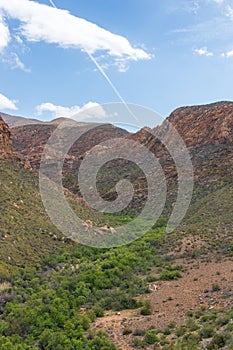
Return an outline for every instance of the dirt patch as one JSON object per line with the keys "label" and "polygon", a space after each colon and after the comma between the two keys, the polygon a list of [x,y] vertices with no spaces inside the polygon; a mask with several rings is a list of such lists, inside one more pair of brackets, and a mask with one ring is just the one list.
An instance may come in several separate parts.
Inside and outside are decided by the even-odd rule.
{"label": "dirt patch", "polygon": [[175,321],[177,325],[182,325],[185,321],[186,311],[199,309],[202,305],[208,309],[221,308],[233,304],[233,262],[229,260],[218,262],[210,262],[206,263],[195,260],[194,262],[183,262],[185,270],[181,279],[170,281],[159,281],[154,283],[154,291],[142,297],[150,299],[153,313],[149,316],[140,316],[140,310],[130,310],[124,311],[118,314],[113,312],[106,313],[105,317],[97,319],[92,326],[92,330],[103,330],[108,333],[109,337],[117,346],[123,350],[133,350],[132,343],[132,334],[127,335],[123,335],[123,331],[126,327],[134,332],[137,330],[147,330],[151,327],[158,329],[164,329],[171,321]]}

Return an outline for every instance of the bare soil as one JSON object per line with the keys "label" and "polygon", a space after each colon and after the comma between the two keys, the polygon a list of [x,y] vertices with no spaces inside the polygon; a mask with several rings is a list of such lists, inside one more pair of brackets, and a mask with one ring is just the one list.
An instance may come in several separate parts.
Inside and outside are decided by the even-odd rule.
{"label": "bare soil", "polygon": [[[177,259],[176,263],[184,265],[184,270],[182,277],[177,280],[167,281],[159,281],[149,285],[154,291],[141,297],[150,299],[152,307],[152,314],[148,316],[144,316],[140,315],[140,309],[136,310],[125,310],[119,313],[113,312],[107,312],[103,318],[98,318],[92,326],[92,330],[102,330],[106,332],[114,343],[122,350],[133,350],[132,341],[133,334],[123,335],[123,329],[128,328],[133,332],[136,330],[147,330],[151,327],[158,329],[164,329],[171,321],[175,321],[177,325],[182,325],[185,321],[185,316],[188,311],[199,309],[202,305],[210,309],[217,308],[221,308],[233,304],[233,262],[229,259],[218,262],[214,261],[204,262],[199,259],[191,260]],[[219,286],[220,290],[215,291],[214,285]]]}

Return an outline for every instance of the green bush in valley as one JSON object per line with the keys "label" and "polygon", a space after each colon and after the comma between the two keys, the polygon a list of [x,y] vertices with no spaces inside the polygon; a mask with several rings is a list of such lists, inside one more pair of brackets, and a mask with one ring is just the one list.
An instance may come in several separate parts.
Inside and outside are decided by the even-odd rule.
{"label": "green bush in valley", "polygon": [[143,306],[141,310],[141,315],[147,316],[145,315],[151,315],[152,311],[151,307],[151,303],[149,299],[147,299],[143,301]]}
{"label": "green bush in valley", "polygon": [[159,340],[159,336],[158,338],[157,334],[155,330],[148,330],[145,334],[144,339],[146,343],[151,345],[157,343]]}

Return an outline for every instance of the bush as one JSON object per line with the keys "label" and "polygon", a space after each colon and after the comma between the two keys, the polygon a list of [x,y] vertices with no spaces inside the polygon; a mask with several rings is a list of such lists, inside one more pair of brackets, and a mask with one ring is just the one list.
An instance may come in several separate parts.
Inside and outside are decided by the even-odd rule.
{"label": "bush", "polygon": [[203,327],[199,332],[200,337],[205,339],[206,338],[210,338],[214,336],[214,327],[212,326],[207,325]]}
{"label": "bush", "polygon": [[188,328],[191,332],[198,330],[199,328],[198,324],[197,324],[193,318],[189,318],[186,323],[186,324]]}
{"label": "bush", "polygon": [[187,329],[184,327],[180,327],[176,329],[175,334],[178,338],[179,337],[183,336],[186,332]]}
{"label": "bush", "polygon": [[145,342],[142,340],[137,338],[133,338],[132,342],[134,347],[138,347],[143,348],[145,347]]}
{"label": "bush", "polygon": [[226,344],[226,340],[225,340],[223,335],[219,334],[215,334],[211,342],[207,347],[208,350],[210,350],[219,349],[225,346]]}
{"label": "bush", "polygon": [[159,339],[157,335],[155,330],[150,330],[146,332],[145,335],[144,339],[146,343],[151,345],[156,343],[160,340]]}
{"label": "bush", "polygon": [[151,315],[152,311],[151,308],[151,304],[150,300],[146,299],[143,303],[143,308],[141,310],[141,315],[147,316],[145,315]]}
{"label": "bush", "polygon": [[132,333],[132,330],[128,328],[124,328],[122,334],[124,335],[128,335]]}
{"label": "bush", "polygon": [[213,284],[212,287],[212,291],[215,292],[222,290],[221,289],[221,287],[217,284]]}
{"label": "bush", "polygon": [[182,277],[180,271],[176,270],[172,271],[168,270],[165,270],[161,272],[160,276],[160,280],[172,280],[177,279]]}
{"label": "bush", "polygon": [[104,309],[101,307],[97,305],[95,306],[94,306],[92,310],[93,310],[93,311],[97,318],[98,317],[104,317]]}

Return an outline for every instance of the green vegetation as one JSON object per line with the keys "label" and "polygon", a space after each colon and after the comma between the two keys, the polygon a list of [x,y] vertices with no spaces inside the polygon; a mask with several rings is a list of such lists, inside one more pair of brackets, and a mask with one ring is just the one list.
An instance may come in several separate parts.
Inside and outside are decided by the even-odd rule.
{"label": "green vegetation", "polygon": [[1,257],[0,268],[0,276],[9,275],[19,267],[34,266],[42,261],[45,257],[60,251],[63,246],[62,242],[54,238],[62,236],[49,220],[43,207],[40,197],[38,185],[38,181],[34,175],[15,162],[6,161],[0,160],[0,184],[1,188],[0,199],[0,215],[1,219],[0,234],[0,253]]}
{"label": "green vegetation", "polygon": [[147,300],[144,300],[142,309],[141,310],[141,315],[145,315],[143,316],[150,315],[152,312],[151,307],[151,303],[149,299],[145,299]]}
{"label": "green vegetation", "polygon": [[[1,225],[0,230],[0,350],[80,350],[115,350],[116,348],[103,332],[94,333],[89,326],[98,317],[103,317],[106,310],[138,309],[142,316],[150,315],[152,311],[149,299],[140,296],[149,292],[147,283],[159,280],[174,280],[182,277],[182,267],[174,265],[171,256],[167,256],[164,248],[166,219],[162,219],[142,238],[126,246],[108,249],[97,249],[64,242],[61,235],[49,220],[40,201],[38,182],[34,175],[15,163],[8,161],[0,161],[0,183],[1,187],[0,204]],[[122,335],[131,337],[134,347],[143,348],[154,346],[163,349],[200,349],[203,341],[207,341],[207,350],[218,349],[225,347],[229,348],[233,346],[233,309],[220,311],[200,309],[189,314],[185,324],[181,326],[171,322],[165,329],[134,330],[123,328]],[[185,223],[189,229],[205,231],[208,227],[217,227],[215,211],[218,204],[221,208],[226,225],[230,224],[229,198],[232,194],[230,186],[217,189],[206,196],[198,199],[198,204],[194,203]],[[92,220],[99,225],[106,224],[114,227],[130,222],[134,215],[97,215],[70,195],[69,200],[74,210],[83,218]],[[200,248],[193,252],[192,258],[202,255],[204,251]],[[229,254],[232,254],[232,242],[224,242]],[[212,292],[219,292],[220,286],[213,283]],[[208,214],[206,227],[199,218],[204,216]],[[114,190],[109,188],[110,193]]]}
{"label": "green vegetation", "polygon": [[174,322],[172,322],[164,329],[149,329],[146,331],[137,332],[137,334],[133,333],[138,338],[133,338],[132,343],[137,348],[147,348],[149,345],[156,344],[156,348],[164,350],[171,350],[169,349],[180,350],[182,349],[187,350],[193,349],[197,350],[202,349],[212,350],[219,349],[233,349],[233,322],[232,324],[233,316],[233,306],[229,309],[215,310],[207,311],[203,308],[192,312],[192,315],[187,314],[186,324],[182,326],[176,326]]}
{"label": "green vegetation", "polygon": [[[1,254],[0,277],[1,284],[0,293],[0,347],[4,350],[46,349],[50,350],[74,350],[78,349],[97,350],[110,350],[115,348],[104,333],[93,334],[90,329],[90,324],[95,318],[104,316],[104,311],[109,309],[118,310],[143,307],[147,314],[151,307],[147,302],[142,305],[137,297],[148,291],[147,282],[143,279],[154,269],[175,270],[170,259],[165,256],[161,259],[156,252],[166,229],[161,225],[151,230],[142,238],[127,246],[109,249],[96,249],[75,244],[71,245],[63,243],[60,234],[48,219],[40,199],[37,181],[33,174],[19,166],[8,161],[1,161],[0,166],[1,196],[0,200],[2,204],[0,208],[2,217],[0,250]],[[120,224],[130,218],[108,216],[108,223]],[[77,211],[85,209],[73,200],[72,204]],[[90,215],[88,211],[83,215]]]}

